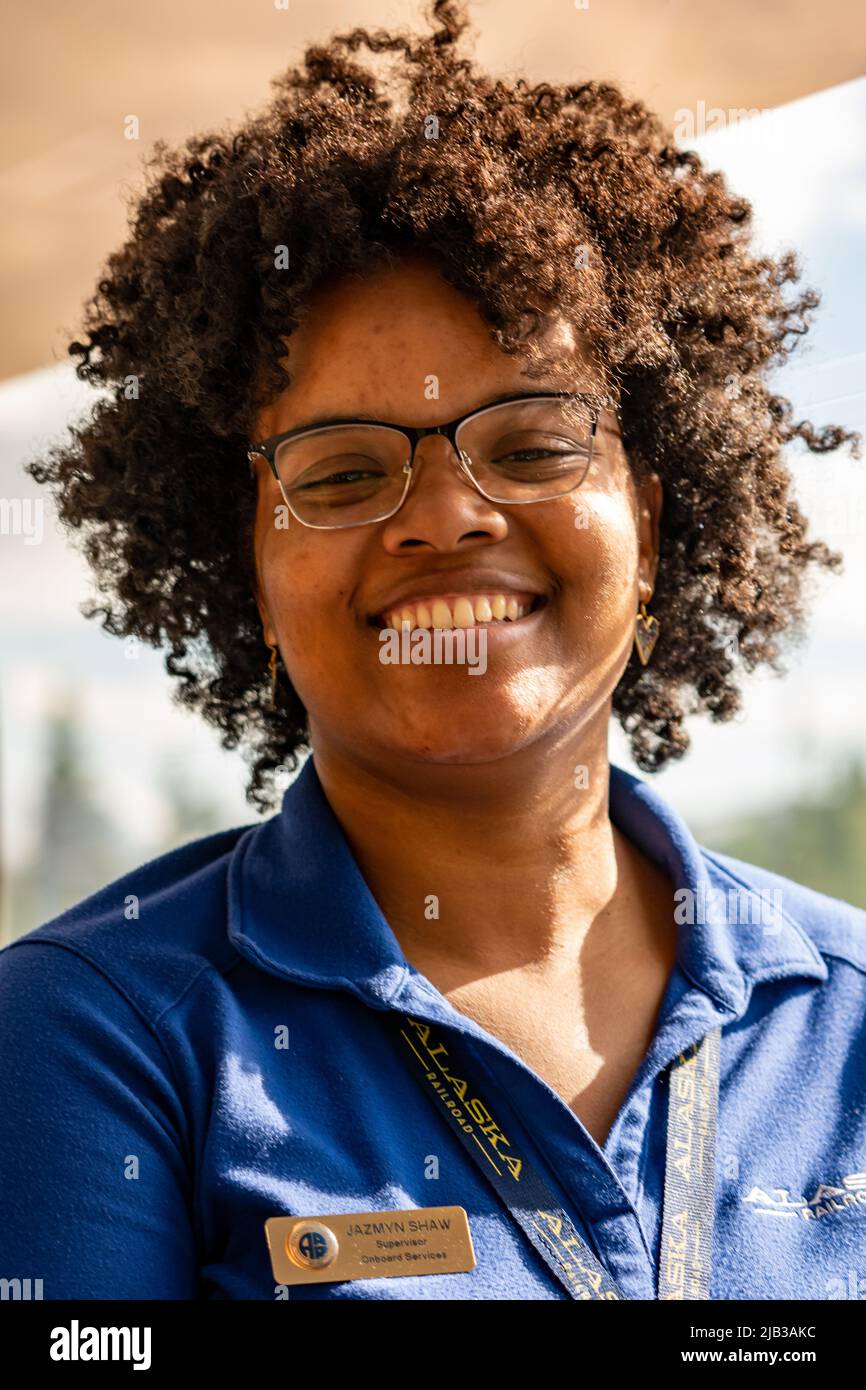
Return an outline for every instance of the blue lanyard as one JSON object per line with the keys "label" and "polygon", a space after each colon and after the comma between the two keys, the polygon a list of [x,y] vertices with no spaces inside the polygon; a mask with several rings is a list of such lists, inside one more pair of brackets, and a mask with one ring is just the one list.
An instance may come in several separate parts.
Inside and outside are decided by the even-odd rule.
{"label": "blue lanyard", "polygon": [[[496,1119],[492,1108],[483,1100],[466,1051],[457,1034],[439,1035],[429,1021],[388,1013],[400,1052],[437,1110],[446,1119],[546,1264],[575,1300],[626,1299],[611,1276],[579,1234],[572,1221],[518,1145]],[[699,1300],[709,1298],[715,1194],[715,1157],[720,1059],[720,1029],[716,1028],[680,1055],[670,1066],[665,1180],[658,1299]]]}

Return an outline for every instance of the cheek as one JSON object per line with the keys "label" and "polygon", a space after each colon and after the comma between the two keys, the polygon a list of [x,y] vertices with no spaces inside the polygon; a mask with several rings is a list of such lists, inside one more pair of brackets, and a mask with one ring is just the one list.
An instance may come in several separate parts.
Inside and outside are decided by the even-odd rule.
{"label": "cheek", "polygon": [[340,653],[348,649],[347,635],[354,622],[350,601],[353,574],[358,570],[351,543],[341,543],[343,537],[320,536],[292,520],[288,528],[274,525],[266,512],[257,528],[257,561],[263,597],[277,634],[283,657],[291,679],[299,688],[320,669],[333,671],[340,661]]}
{"label": "cheek", "polygon": [[626,495],[606,491],[587,492],[570,508],[568,524],[560,526],[557,537],[557,552],[562,557],[556,569],[564,584],[573,594],[582,614],[591,619],[597,631],[620,627],[625,616],[630,620],[636,583],[639,549],[634,517]]}

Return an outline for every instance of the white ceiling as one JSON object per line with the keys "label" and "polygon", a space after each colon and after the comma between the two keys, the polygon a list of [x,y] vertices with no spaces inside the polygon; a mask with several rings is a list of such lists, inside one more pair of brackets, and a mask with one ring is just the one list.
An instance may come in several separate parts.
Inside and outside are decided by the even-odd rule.
{"label": "white ceiling", "polygon": [[[108,254],[125,237],[127,196],[139,181],[141,165],[158,137],[174,145],[195,132],[236,122],[268,101],[270,78],[300,60],[304,46],[356,25],[421,27],[421,5],[404,0],[185,0],[139,0],[132,6],[101,0],[33,6],[14,0],[5,7],[7,40],[0,66],[3,143],[0,161],[0,263],[5,331],[0,337],[0,378],[64,359],[67,343],[79,333],[80,313]],[[592,77],[617,81],[671,122],[680,108],[767,109],[866,73],[866,34],[861,0],[644,0],[589,0],[587,9],[570,0],[475,0],[471,7],[477,59],[495,73],[526,73],[531,80],[575,81]],[[125,139],[124,119],[132,113],[140,120],[140,140]]]}

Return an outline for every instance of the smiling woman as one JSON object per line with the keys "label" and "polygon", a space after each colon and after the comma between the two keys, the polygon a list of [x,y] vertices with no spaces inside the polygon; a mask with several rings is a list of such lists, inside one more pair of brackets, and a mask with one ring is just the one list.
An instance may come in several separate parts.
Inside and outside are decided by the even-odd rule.
{"label": "smiling woman", "polygon": [[[686,714],[729,720],[739,708],[742,673],[779,661],[781,637],[799,630],[808,568],[838,566],[796,505],[782,450],[795,437],[820,454],[854,438],[832,426],[818,434],[767,388],[766,374],[804,330],[815,295],[782,296],[797,264],[752,254],[748,206],[616,87],[494,81],[458,54],[464,7],[437,0],[427,38],[357,31],[309,49],[260,118],[155,157],[155,175],[89,309],[79,374],[112,390],[69,445],[30,466],[84,542],[104,599],[92,609],[109,632],[165,645],[179,697],[250,754],[250,802],[272,810],[273,779],[308,755],[274,815],[157,858],[11,945],[0,957],[3,1032],[0,1275],[44,1277],[45,1297],[256,1298],[531,1299],[824,1298],[839,1261],[866,1257],[862,1172],[866,1140],[866,915],[768,871],[705,850],[656,790],[607,761],[610,717],[619,717],[647,773],[687,751]],[[428,656],[461,635],[485,665]],[[361,45],[395,60],[386,77],[351,60]],[[790,1224],[763,1221],[783,1190]],[[789,1081],[810,1077],[808,1115]]]}

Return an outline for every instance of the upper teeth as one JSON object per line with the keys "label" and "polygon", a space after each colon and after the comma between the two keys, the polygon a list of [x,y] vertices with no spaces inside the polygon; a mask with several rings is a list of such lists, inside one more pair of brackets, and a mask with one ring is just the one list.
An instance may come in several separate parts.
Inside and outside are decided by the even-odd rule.
{"label": "upper teeth", "polygon": [[399,629],[405,624],[409,624],[410,628],[467,628],[477,624],[506,620],[515,621],[531,610],[532,602],[519,602],[516,598],[499,593],[462,596],[451,601],[440,598],[427,602],[423,601],[403,605],[387,612],[383,616],[386,627]]}

